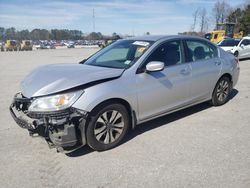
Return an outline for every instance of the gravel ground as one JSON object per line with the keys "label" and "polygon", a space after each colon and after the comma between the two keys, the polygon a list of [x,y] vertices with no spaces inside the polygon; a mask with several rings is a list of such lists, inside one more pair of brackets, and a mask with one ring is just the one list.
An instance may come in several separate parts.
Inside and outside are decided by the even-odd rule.
{"label": "gravel ground", "polygon": [[1,112],[0,117],[1,124],[0,129],[0,187],[119,187],[221,187],[231,188],[250,187],[250,60],[240,61],[241,71],[239,82],[232,94],[231,99],[226,105],[219,107],[212,107],[205,103],[181,111],[138,126],[134,131],[130,132],[123,144],[116,148],[105,152],[95,152],[86,146],[68,155],[58,153],[53,149],[49,149],[45,141],[39,138],[29,138],[27,131],[20,128],[15,124],[10,115],[8,109],[13,96],[18,90],[19,83],[26,74],[34,68],[41,65],[55,63],[76,63],[93,53],[98,49],[80,49],[41,50],[25,52],[0,52],[0,108]]}

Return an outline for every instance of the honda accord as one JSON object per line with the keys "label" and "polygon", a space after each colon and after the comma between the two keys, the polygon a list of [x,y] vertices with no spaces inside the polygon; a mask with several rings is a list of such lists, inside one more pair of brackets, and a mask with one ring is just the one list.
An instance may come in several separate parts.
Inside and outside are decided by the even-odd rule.
{"label": "honda accord", "polygon": [[229,99],[229,95],[238,80],[240,70],[238,61],[235,57],[208,41],[199,37],[181,36],[144,36],[120,40],[117,41],[77,64],[61,64],[47,65],[36,69],[26,76],[21,83],[20,90],[14,97],[10,110],[12,117],[19,126],[28,130],[30,136],[41,136],[47,141],[50,147],[55,147],[60,152],[69,152],[87,144],[95,150],[101,151],[110,149],[120,144],[129,130],[142,123],[191,106],[203,102],[210,101],[212,105],[217,106],[225,104]]}

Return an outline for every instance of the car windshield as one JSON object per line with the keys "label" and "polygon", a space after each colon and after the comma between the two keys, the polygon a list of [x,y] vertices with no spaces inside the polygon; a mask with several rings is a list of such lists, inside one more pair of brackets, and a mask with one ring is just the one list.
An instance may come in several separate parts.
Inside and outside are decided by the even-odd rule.
{"label": "car windshield", "polygon": [[115,42],[109,46],[98,52],[87,60],[84,64],[96,66],[106,67],[113,68],[126,69],[132,66],[152,44],[153,43],[152,41],[132,40],[120,40],[116,42]]}
{"label": "car windshield", "polygon": [[227,39],[226,40],[222,40],[222,41],[218,43],[218,46],[225,46],[223,47],[230,46],[237,46],[240,41],[239,40]]}

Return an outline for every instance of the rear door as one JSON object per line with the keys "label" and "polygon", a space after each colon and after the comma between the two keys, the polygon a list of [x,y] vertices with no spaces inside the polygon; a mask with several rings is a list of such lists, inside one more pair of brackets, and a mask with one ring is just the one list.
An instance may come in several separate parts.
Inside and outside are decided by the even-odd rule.
{"label": "rear door", "polygon": [[166,42],[162,44],[155,48],[151,54],[145,61],[143,67],[148,63],[152,61],[160,61],[165,63],[165,67],[164,70],[156,72],[146,72],[144,71],[136,74],[137,92],[138,99],[139,115],[139,119],[142,120],[148,119],[155,116],[160,115],[168,111],[181,106],[189,99],[189,91],[190,85],[191,71],[189,63],[184,63],[183,52],[183,48],[182,43],[179,39],[174,41]]}
{"label": "rear door", "polygon": [[222,67],[222,63],[220,59],[218,57],[218,48],[209,43],[205,41],[196,39],[189,39],[191,40],[186,40],[185,43],[186,61],[190,63],[192,71],[192,75],[190,89],[190,95],[193,102],[198,101],[196,102],[201,101],[210,97],[211,93],[212,92],[216,83]]}

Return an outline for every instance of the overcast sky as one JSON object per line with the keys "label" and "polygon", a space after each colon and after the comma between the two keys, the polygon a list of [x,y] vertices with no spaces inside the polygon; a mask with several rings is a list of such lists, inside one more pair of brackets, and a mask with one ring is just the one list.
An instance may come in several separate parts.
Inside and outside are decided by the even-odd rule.
{"label": "overcast sky", "polygon": [[[27,29],[31,30],[35,28],[40,28],[51,29],[55,28],[64,29],[77,29],[81,30],[85,33],[93,32],[93,7],[95,11],[95,31],[99,31],[106,35],[115,32],[122,34],[130,34],[141,35],[148,31],[152,34],[176,34],[179,32],[188,31],[193,21],[192,14],[199,7],[205,7],[207,10],[209,15],[211,16],[211,11],[216,0],[160,0],[156,1],[150,0],[130,0],[126,1],[118,0],[72,0],[65,1],[67,0],[0,0],[0,27],[6,27],[15,26],[18,30]],[[249,0],[226,0],[232,7],[241,6]],[[213,29],[212,21],[210,24],[210,29]]]}

